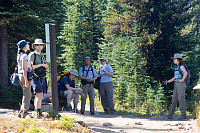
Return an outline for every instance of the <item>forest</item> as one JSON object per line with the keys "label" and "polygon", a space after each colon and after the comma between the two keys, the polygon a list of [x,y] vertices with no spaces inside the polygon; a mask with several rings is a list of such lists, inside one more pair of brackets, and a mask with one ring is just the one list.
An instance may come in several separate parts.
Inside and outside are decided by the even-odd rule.
{"label": "forest", "polygon": [[[200,65],[199,59],[200,57],[200,0],[38,0],[0,0],[0,84],[0,88],[13,88],[9,80],[10,75],[13,73],[16,62],[17,50],[17,41],[24,39],[32,44],[37,37],[45,40],[45,23],[52,23],[56,25],[56,37],[57,63],[58,73],[64,70],[79,69],[83,64],[83,57],[90,56],[92,60],[92,64],[97,71],[100,66],[99,60],[103,55],[108,59],[108,63],[113,67],[114,73],[113,81],[114,87],[114,100],[116,111],[139,112],[147,116],[150,115],[160,91],[162,82],[173,77],[174,71],[171,67],[172,62],[171,57],[176,53],[182,53],[185,65],[190,69],[193,84],[187,86],[186,92],[187,112],[195,114],[200,107],[200,90],[193,90],[192,88],[199,83]],[[162,114],[166,113],[171,102],[173,87],[173,83],[164,86],[162,90],[154,114]],[[81,80],[76,80],[78,86]]]}

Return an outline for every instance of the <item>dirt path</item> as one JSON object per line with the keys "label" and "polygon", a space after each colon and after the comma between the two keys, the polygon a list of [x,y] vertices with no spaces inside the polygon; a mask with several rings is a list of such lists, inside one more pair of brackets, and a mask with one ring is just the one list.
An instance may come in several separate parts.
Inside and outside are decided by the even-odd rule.
{"label": "dirt path", "polygon": [[[74,118],[79,121],[84,121],[87,126],[95,132],[110,133],[128,132],[129,133],[135,132],[136,133],[147,133],[145,132],[152,133],[200,133],[200,129],[197,127],[196,120],[192,120],[189,116],[186,120],[182,121],[178,121],[176,116],[174,120],[171,121],[165,120],[164,121],[162,117],[160,118],[149,119],[145,118],[138,118],[131,115],[126,116],[122,115],[107,115],[102,113],[104,112],[98,112],[93,116],[91,116],[87,106],[86,110],[85,115],[83,115],[71,112],[66,112],[64,111],[58,112],[62,115],[67,115]],[[10,118],[17,119],[16,115],[18,111],[9,109],[0,109],[0,118],[4,117]]]}

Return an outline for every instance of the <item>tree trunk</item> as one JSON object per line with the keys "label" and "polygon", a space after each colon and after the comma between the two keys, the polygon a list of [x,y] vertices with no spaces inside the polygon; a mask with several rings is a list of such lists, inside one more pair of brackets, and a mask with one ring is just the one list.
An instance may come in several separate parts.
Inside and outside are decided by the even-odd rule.
{"label": "tree trunk", "polygon": [[0,25],[0,87],[5,88],[9,87],[8,86],[8,63],[7,52],[8,48],[7,43],[7,30],[6,25]]}

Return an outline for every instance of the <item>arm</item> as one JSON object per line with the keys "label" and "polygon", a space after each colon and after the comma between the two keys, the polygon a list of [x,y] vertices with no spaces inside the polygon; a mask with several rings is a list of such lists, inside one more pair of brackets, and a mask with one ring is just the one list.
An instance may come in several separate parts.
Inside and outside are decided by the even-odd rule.
{"label": "arm", "polygon": [[113,77],[113,72],[110,73],[108,72],[104,69],[103,68],[103,72],[107,73],[108,75]]}
{"label": "arm", "polygon": [[188,73],[187,72],[184,66],[182,65],[181,64],[180,69],[183,73],[183,75],[182,79],[178,79],[178,82],[184,82],[185,78],[186,78]]}
{"label": "arm", "polygon": [[164,81],[164,84],[170,83],[174,81],[176,76],[174,73],[174,77],[172,79]]}
{"label": "arm", "polygon": [[25,82],[25,87],[28,88],[29,86],[28,80],[27,77],[27,71],[26,67],[27,63],[27,60],[23,60],[22,63],[23,74]]}
{"label": "arm", "polygon": [[69,84],[65,84],[65,87],[69,90],[82,92],[83,90],[80,88],[74,88],[69,86]]}

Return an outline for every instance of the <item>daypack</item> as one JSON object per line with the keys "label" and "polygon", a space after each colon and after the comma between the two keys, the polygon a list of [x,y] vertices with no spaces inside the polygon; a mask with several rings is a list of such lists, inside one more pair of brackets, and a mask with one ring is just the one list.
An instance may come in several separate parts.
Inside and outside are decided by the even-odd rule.
{"label": "daypack", "polygon": [[[185,65],[183,65],[185,68],[188,74],[187,75],[187,76],[184,81],[185,81],[185,83],[189,85],[190,84],[192,84],[192,80],[191,76],[190,71]],[[183,75],[180,69],[180,66],[179,68],[179,72],[183,78]]]}
{"label": "daypack", "polygon": [[70,72],[68,71],[63,71],[57,75],[57,84],[59,82],[61,78],[67,75],[68,77],[70,74]]}

